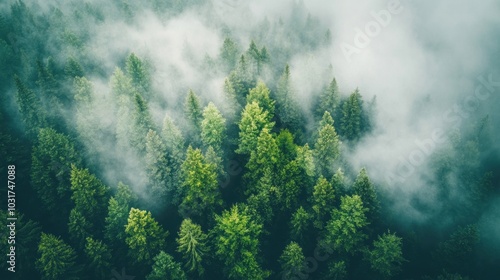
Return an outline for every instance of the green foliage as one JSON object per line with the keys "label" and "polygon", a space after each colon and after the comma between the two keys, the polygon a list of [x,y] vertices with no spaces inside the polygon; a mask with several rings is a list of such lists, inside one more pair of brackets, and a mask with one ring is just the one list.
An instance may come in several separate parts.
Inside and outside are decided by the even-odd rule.
{"label": "green foliage", "polygon": [[291,84],[290,69],[287,64],[278,82],[276,94],[276,102],[277,100],[276,109],[277,113],[284,127],[291,129],[295,134],[302,128],[303,122],[303,118],[301,110],[295,98],[295,92]]}
{"label": "green foliage", "polygon": [[275,109],[275,101],[271,99],[270,95],[270,91],[267,87],[263,81],[259,81],[256,87],[250,90],[246,98],[246,104],[250,104],[253,102],[257,102],[262,109],[267,112],[268,121],[271,121],[274,115]]}
{"label": "green foliage", "polygon": [[35,135],[38,133],[38,129],[47,126],[46,118],[46,114],[42,105],[40,98],[30,89],[21,81],[19,77],[15,76],[15,81],[17,90],[16,95],[16,99],[23,122],[26,128],[30,135]]}
{"label": "green foliage", "polygon": [[224,65],[226,70],[227,70],[231,69],[236,66],[236,65],[240,51],[237,44],[230,38],[226,37],[224,40],[223,44],[220,51],[220,57]]}
{"label": "green foliage", "polygon": [[78,268],[76,261],[77,256],[74,250],[62,240],[54,235],[42,233],[40,242],[38,246],[38,251],[39,257],[36,262],[36,266],[40,273],[43,280],[78,279]]}
{"label": "green foliage", "polygon": [[305,267],[305,257],[302,249],[298,243],[292,241],[291,243],[287,245],[279,259],[280,264],[281,262],[281,267],[283,275],[283,279],[290,279],[298,272],[302,271]]}
{"label": "green foliage", "polygon": [[198,96],[191,90],[189,90],[188,94],[185,101],[184,109],[188,119],[195,130],[197,134],[201,131],[202,111],[201,107],[201,103]]}
{"label": "green foliage", "polygon": [[335,191],[332,185],[322,176],[321,176],[314,187],[313,195],[312,200],[312,209],[315,215],[314,226],[319,229],[323,228],[324,224],[328,218],[328,216],[334,208],[335,202]]}
{"label": "green foliage", "polygon": [[323,279],[326,280],[343,280],[347,279],[348,272],[346,262],[342,260],[338,261],[333,260],[328,263],[328,268]]}
{"label": "green foliage", "polygon": [[291,235],[292,239],[297,240],[302,240],[306,234],[310,227],[312,218],[310,214],[301,206],[297,210],[292,216],[291,221]]}
{"label": "green foliage", "polygon": [[379,216],[380,207],[376,192],[373,184],[370,180],[367,173],[365,168],[362,168],[359,173],[356,179],[352,188],[354,193],[362,198],[363,204],[368,210],[366,214],[368,220],[373,222],[377,220]]}
{"label": "green foliage", "polygon": [[136,148],[141,154],[145,152],[146,148],[145,143],[146,136],[149,130],[154,129],[155,127],[146,102],[141,95],[136,93],[134,96],[134,102],[135,110],[133,111],[132,118],[133,122],[130,131],[131,132],[129,136],[131,145]]}
{"label": "green foliage", "polygon": [[130,188],[126,185],[120,182],[118,184],[117,191],[115,195],[109,199],[108,208],[108,213],[105,219],[105,238],[108,242],[108,244],[112,244],[116,247],[121,245],[125,245],[126,234],[125,233],[125,227],[128,222],[128,218],[131,207],[134,205],[137,198]]}
{"label": "green foliage", "polygon": [[186,280],[187,278],[179,263],[175,262],[174,258],[170,255],[164,252],[165,251],[160,251],[160,253],[154,257],[154,262],[151,273],[147,275],[146,280],[166,280],[164,279],[173,280]]}
{"label": "green foliage", "polygon": [[224,82],[223,90],[225,99],[224,107],[223,108],[227,115],[229,120],[231,120],[235,121],[237,117],[238,113],[239,115],[242,109],[241,104],[243,104],[243,98],[238,99],[238,96],[236,95],[236,91],[233,85],[227,77]]}
{"label": "green foliage", "polygon": [[341,204],[340,209],[334,209],[332,212],[332,217],[326,226],[326,232],[324,240],[326,245],[336,250],[341,253],[348,253],[353,254],[361,248],[357,246],[367,238],[367,236],[363,231],[368,224],[365,214],[367,210],[363,205],[361,198],[357,195],[352,196],[346,196],[341,198]]}
{"label": "green foliage", "polygon": [[198,216],[202,216],[203,214],[214,210],[216,206],[222,205],[222,201],[220,197],[220,192],[218,187],[217,176],[215,166],[207,161],[199,149],[193,149],[190,145],[187,150],[186,159],[182,165],[183,182],[182,186],[184,195],[181,203],[179,207],[179,212],[185,217]]}
{"label": "green foliage", "polygon": [[316,164],[319,170],[324,176],[329,177],[331,176],[332,170],[335,163],[340,154],[340,146],[341,144],[339,140],[334,127],[333,126],[333,120],[330,115],[329,111],[325,111],[320,126],[317,140],[314,147],[315,149],[315,156],[317,164]]}
{"label": "green foliage", "polygon": [[340,102],[340,99],[338,86],[335,78],[334,77],[327,87],[325,87],[320,95],[318,105],[316,110],[316,114],[319,116],[323,115],[325,111],[328,111],[333,113],[337,111],[336,110]]}
{"label": "green foliage", "polygon": [[131,208],[128,219],[128,223],[125,227],[126,238],[126,242],[129,248],[129,255],[133,262],[150,264],[153,258],[165,245],[165,239],[168,235],[151,215],[152,213],[134,208]]}
{"label": "green foliage", "polygon": [[255,101],[246,105],[242,113],[241,119],[239,123],[239,146],[236,152],[242,154],[249,154],[257,148],[258,138],[261,133],[261,131],[265,128],[271,131],[274,125],[274,122],[269,122],[268,112],[263,110]]}
{"label": "green foliage", "polygon": [[367,252],[367,257],[373,270],[379,273],[384,277],[389,278],[399,273],[401,269],[401,265],[406,260],[403,258],[402,247],[402,238],[398,237],[393,233],[388,232],[378,237],[378,239],[373,242],[373,249]]}
{"label": "green foliage", "polygon": [[357,88],[349,97],[344,103],[342,110],[341,128],[342,136],[346,139],[352,141],[358,140],[361,135],[361,129],[362,107],[362,101],[361,96]]}
{"label": "green foliage", "polygon": [[220,156],[222,152],[222,145],[224,140],[226,136],[226,121],[217,108],[211,101],[203,111],[203,119],[201,123],[201,138],[203,143],[205,147],[212,146],[216,151]]}
{"label": "green foliage", "polygon": [[106,186],[97,178],[86,169],[80,169],[73,165],[72,164],[71,175],[71,186],[72,194],[71,198],[75,205],[75,209],[88,219],[92,221],[96,222],[104,216],[106,202],[108,199],[109,188]]}
{"label": "green foliage", "polygon": [[277,163],[279,154],[278,148],[275,140],[272,135],[266,127],[261,132],[258,138],[256,150],[251,151],[250,158],[246,166],[248,170],[244,177],[250,181],[245,192],[246,195],[254,194],[258,192],[257,185],[257,181],[264,176],[264,172],[268,171],[272,173],[274,172],[276,163]]}
{"label": "green foliage", "polygon": [[155,199],[160,202],[169,202],[169,201],[174,193],[176,186],[175,178],[173,175],[173,171],[171,167],[171,157],[163,140],[154,130],[149,130],[146,136],[146,169],[150,186],[149,193]]}
{"label": "green foliage", "polygon": [[92,220],[89,221],[81,212],[75,208],[70,211],[68,226],[68,230],[72,243],[76,244],[77,248],[84,248],[87,237],[93,236],[94,225]]}
{"label": "green foliage", "polygon": [[111,265],[111,259],[112,257],[111,252],[106,244],[99,240],[94,239],[90,237],[87,237],[84,251],[88,261],[88,267],[93,271],[96,278],[103,279],[109,274]]}
{"label": "green foliage", "polygon": [[188,272],[196,272],[200,276],[204,273],[204,269],[202,263],[204,259],[208,252],[207,236],[202,230],[200,226],[192,222],[191,219],[184,219],[181,224],[179,232],[179,236],[176,240],[177,244],[178,244],[177,251],[182,254],[185,263],[185,267]]}
{"label": "green foliage", "polygon": [[147,98],[149,98],[151,94],[151,80],[149,72],[147,67],[144,62],[133,53],[131,53],[128,57],[126,61],[126,66],[127,74],[130,78],[132,84],[141,95]]}
{"label": "green foliage", "polygon": [[457,230],[452,233],[448,239],[440,243],[439,244],[437,249],[433,255],[436,262],[445,268],[459,272],[466,272],[470,265],[470,260],[471,260],[479,242],[479,233],[476,225],[468,225],[463,227],[458,227]]}
{"label": "green foliage", "polygon": [[256,280],[268,278],[269,272],[262,269],[257,260],[259,240],[258,239],[262,231],[262,225],[255,223],[247,213],[247,208],[241,209],[241,206],[235,205],[231,209],[223,212],[221,216],[217,215],[215,219],[217,223],[214,229],[216,254],[224,265],[224,270],[228,279],[254,279]]}
{"label": "green foliage", "polygon": [[61,134],[50,128],[39,129],[38,139],[37,144],[34,146],[32,154],[32,161],[31,178],[36,191],[42,202],[49,212],[55,213],[58,212],[57,216],[65,215],[61,213],[68,213],[68,206],[70,202],[71,190],[70,174],[71,172],[71,164],[80,165],[80,157],[73,144],[67,136]]}

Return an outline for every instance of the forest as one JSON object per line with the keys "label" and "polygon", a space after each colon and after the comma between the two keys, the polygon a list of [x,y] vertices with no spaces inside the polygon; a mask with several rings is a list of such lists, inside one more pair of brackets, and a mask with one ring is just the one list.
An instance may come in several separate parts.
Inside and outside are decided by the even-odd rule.
{"label": "forest", "polygon": [[[498,33],[500,6],[492,0],[477,8],[473,1],[443,1],[450,5],[381,1],[366,4],[331,1],[154,0],[66,1],[7,0],[0,3],[0,217],[1,279],[115,279],[177,280],[198,279],[317,279],[321,280],[376,279],[454,280],[497,279],[500,272],[500,111],[500,37]],[[369,30],[384,14],[387,24],[379,23],[379,36]],[[364,47],[357,44],[364,33],[371,35]],[[401,8],[392,14],[383,9],[397,3]]]}

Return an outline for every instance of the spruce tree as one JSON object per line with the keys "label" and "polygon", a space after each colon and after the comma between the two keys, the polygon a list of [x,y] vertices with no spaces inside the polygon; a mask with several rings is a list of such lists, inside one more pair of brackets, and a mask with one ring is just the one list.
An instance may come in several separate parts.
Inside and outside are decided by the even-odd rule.
{"label": "spruce tree", "polygon": [[182,254],[184,260],[185,266],[188,272],[196,272],[199,277],[204,273],[204,269],[202,264],[208,253],[208,246],[207,242],[208,236],[202,230],[200,226],[192,222],[191,219],[184,219],[181,224],[181,226],[176,241],[178,246],[177,251]]}

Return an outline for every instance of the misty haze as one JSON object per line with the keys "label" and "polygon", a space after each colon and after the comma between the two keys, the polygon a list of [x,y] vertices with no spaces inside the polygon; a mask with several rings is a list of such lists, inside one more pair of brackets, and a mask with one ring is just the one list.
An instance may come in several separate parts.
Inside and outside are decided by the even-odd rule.
{"label": "misty haze", "polygon": [[178,280],[193,279],[284,279],[288,280],[397,279],[432,280],[499,279],[500,268],[500,0],[417,1],[413,0],[338,1],[316,0],[115,0],[109,1],[87,0],[0,0],[0,164],[1,184],[0,219],[1,279],[115,279]]}

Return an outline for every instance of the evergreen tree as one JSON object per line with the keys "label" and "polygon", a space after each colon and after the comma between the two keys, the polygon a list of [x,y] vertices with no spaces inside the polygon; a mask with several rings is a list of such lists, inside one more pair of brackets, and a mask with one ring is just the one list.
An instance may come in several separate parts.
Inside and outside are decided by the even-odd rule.
{"label": "evergreen tree", "polygon": [[39,130],[38,140],[33,149],[32,156],[31,178],[36,191],[42,202],[48,211],[59,217],[67,217],[69,209],[71,192],[70,188],[71,184],[70,180],[71,164],[80,165],[80,157],[73,144],[67,136],[61,134],[50,128],[45,128]]}
{"label": "evergreen tree", "polygon": [[151,80],[149,72],[144,62],[133,53],[131,53],[128,57],[126,61],[126,66],[127,74],[130,79],[132,84],[139,93],[143,96],[148,99],[151,94]]}
{"label": "evergreen tree", "polygon": [[224,82],[223,91],[225,99],[224,107],[223,107],[225,112],[227,115],[229,120],[233,121],[237,121],[236,120],[238,116],[241,112],[242,106],[240,105],[244,103],[243,98],[239,98],[242,100],[239,100],[234,87],[230,80],[227,77]]}
{"label": "evergreen tree", "polygon": [[258,192],[257,185],[257,181],[264,176],[264,172],[268,171],[274,174],[278,160],[279,152],[276,142],[273,136],[266,127],[261,132],[259,136],[257,144],[257,148],[251,152],[250,158],[246,166],[248,172],[243,176],[250,181],[247,185],[247,190],[245,190],[245,195],[255,194]]}
{"label": "evergreen tree", "polygon": [[106,210],[105,206],[108,199],[109,188],[106,186],[97,178],[86,169],[79,169],[74,165],[72,165],[71,176],[71,189],[73,193],[71,197],[75,205],[75,209],[89,220],[95,223],[100,224],[99,220],[103,217]]}
{"label": "evergreen tree", "polygon": [[15,76],[15,82],[17,90],[16,95],[16,101],[18,105],[22,120],[27,130],[30,135],[35,135],[38,133],[38,129],[47,126],[46,115],[40,99],[37,95],[22,82],[19,77]]}
{"label": "evergreen tree", "polygon": [[262,269],[257,260],[257,256],[259,249],[259,237],[262,231],[262,225],[258,224],[252,220],[250,215],[246,214],[247,209],[240,209],[242,206],[234,205],[231,209],[223,212],[221,216],[217,215],[215,219],[217,223],[214,229],[216,254],[224,265],[224,270],[225,274],[228,279],[254,279],[256,280],[268,278],[269,272]]}
{"label": "evergreen tree", "polygon": [[203,143],[205,147],[212,146],[218,155],[222,156],[222,145],[224,140],[226,136],[226,121],[217,108],[211,101],[205,108],[203,112],[203,119],[201,123],[201,138]]}
{"label": "evergreen tree", "polygon": [[146,169],[150,186],[150,195],[155,198],[158,202],[166,202],[170,203],[172,201],[169,201],[174,193],[176,183],[172,175],[173,171],[170,162],[170,156],[165,143],[161,137],[153,130],[150,129],[146,137]]}
{"label": "evergreen tree", "polygon": [[283,279],[290,279],[300,272],[304,270],[305,266],[305,257],[302,249],[298,243],[292,241],[291,243],[287,245],[279,259],[283,275]]}
{"label": "evergreen tree", "polygon": [[241,119],[239,125],[240,132],[239,133],[239,146],[236,152],[242,154],[249,154],[257,148],[258,138],[261,132],[265,128],[271,130],[274,125],[274,122],[269,122],[268,112],[263,110],[256,101],[251,103],[246,105],[246,106],[242,113]]}
{"label": "evergreen tree", "polygon": [[226,37],[224,40],[223,44],[220,51],[220,57],[222,61],[223,65],[226,70],[227,71],[235,67],[238,59],[238,55],[240,52],[236,43],[230,38]]}
{"label": "evergreen tree", "polygon": [[373,243],[373,249],[367,252],[367,257],[373,270],[381,274],[384,278],[389,278],[399,273],[400,272],[402,263],[405,261],[403,257],[402,250],[402,238],[398,237],[393,233],[388,232],[380,236]]}
{"label": "evergreen tree", "polygon": [[295,133],[301,133],[300,129],[301,130],[304,123],[303,117],[299,106],[295,99],[295,93],[292,87],[290,73],[290,69],[287,64],[278,82],[276,94],[276,99],[277,103],[276,110],[279,117],[284,127],[288,128]]}
{"label": "evergreen tree", "polygon": [[216,206],[222,205],[222,201],[220,197],[220,193],[218,187],[216,170],[213,164],[208,163],[199,149],[194,149],[189,146],[187,152],[186,159],[182,166],[183,181],[182,185],[184,189],[184,194],[182,202],[179,207],[179,211],[184,217],[197,216],[201,216],[208,212],[213,211]]}
{"label": "evergreen tree", "polygon": [[262,109],[267,112],[268,121],[271,121],[274,115],[275,109],[275,101],[271,99],[270,95],[270,91],[267,87],[263,81],[259,81],[256,87],[250,90],[247,96],[246,100],[247,104],[251,104],[253,102],[257,102]]}
{"label": "evergreen tree", "polygon": [[331,112],[335,117],[335,113],[340,102],[339,89],[335,78],[334,77],[327,87],[325,87],[320,95],[318,104],[316,109],[316,113],[318,117],[322,117],[325,111]]}
{"label": "evergreen tree", "polygon": [[182,254],[185,264],[185,266],[188,272],[197,272],[198,276],[200,276],[204,273],[204,269],[202,263],[208,252],[207,236],[202,230],[200,226],[192,222],[191,219],[183,219],[179,232],[179,236],[176,240],[177,244],[178,244],[177,251]]}
{"label": "evergreen tree", "polygon": [[87,236],[92,238],[94,230],[94,224],[85,217],[81,212],[75,208],[70,211],[68,226],[68,231],[72,242],[80,249],[84,248]]}
{"label": "evergreen tree", "polygon": [[312,209],[314,213],[315,217],[314,226],[319,229],[323,228],[324,224],[328,218],[329,213],[333,211],[335,204],[335,191],[332,185],[322,176],[321,176],[314,187],[313,195],[312,200]]}
{"label": "evergreen tree", "polygon": [[185,103],[185,112],[190,123],[193,127],[194,128],[197,135],[200,133],[201,129],[202,114],[201,103],[198,96],[191,90],[189,90]]}
{"label": "evergreen tree", "polygon": [[38,251],[39,257],[36,262],[36,266],[40,273],[43,280],[75,279],[79,279],[77,276],[79,272],[79,268],[76,263],[77,256],[74,250],[62,240],[54,235],[42,233],[40,242],[38,246]]}
{"label": "evergreen tree", "polygon": [[132,114],[133,122],[133,126],[131,129],[131,135],[129,135],[130,141],[133,147],[135,147],[140,154],[144,154],[146,150],[145,142],[148,131],[155,128],[155,127],[146,102],[140,94],[134,94],[134,101],[135,109]]}
{"label": "evergreen tree", "polygon": [[346,184],[345,182],[346,180],[343,172],[341,168],[339,168],[332,177],[331,182],[333,189],[336,194],[337,199],[336,200],[336,204],[340,204],[340,197],[344,196],[349,194],[346,188]]}
{"label": "evergreen tree", "polygon": [[99,279],[105,279],[108,274],[109,274],[111,265],[111,252],[106,244],[99,240],[87,237],[84,251],[88,261],[88,266],[90,270],[94,272],[94,276]]}
{"label": "evergreen tree", "polygon": [[152,263],[153,257],[161,251],[165,244],[165,240],[168,235],[151,215],[151,213],[141,210],[135,208],[131,208],[128,219],[128,223],[125,227],[126,238],[126,242],[129,248],[129,255],[133,262],[140,263]]}
{"label": "evergreen tree", "polygon": [[164,279],[173,280],[186,280],[187,278],[179,263],[176,262],[172,256],[168,254],[163,251],[159,251],[161,252],[153,258],[154,262],[151,273],[147,275],[146,280],[166,280]]}
{"label": "evergreen tree", "polygon": [[357,88],[348,98],[343,105],[342,111],[341,128],[342,135],[346,140],[354,141],[358,139],[361,135],[361,127],[362,105],[362,101],[361,96]]}
{"label": "evergreen tree", "polygon": [[293,240],[301,241],[306,235],[306,234],[309,229],[311,222],[312,218],[310,214],[301,206],[300,206],[295,213],[293,213],[291,220],[291,236]]}
{"label": "evergreen tree", "polygon": [[359,173],[352,187],[354,194],[360,196],[363,202],[364,207],[368,209],[366,215],[369,221],[373,223],[377,222],[379,217],[380,206],[375,189],[373,184],[370,180],[367,173],[365,168],[362,168]]}
{"label": "evergreen tree", "polygon": [[368,237],[363,231],[368,222],[365,214],[367,210],[363,205],[361,198],[357,195],[352,196],[346,196],[341,198],[341,204],[340,209],[334,209],[332,212],[332,217],[326,226],[326,233],[324,241],[327,246],[336,250],[341,253],[347,253],[354,254],[359,249],[358,245]]}
{"label": "evergreen tree", "polygon": [[336,160],[340,154],[340,146],[341,144],[339,140],[334,127],[333,126],[333,120],[330,114],[326,111],[323,116],[320,126],[317,140],[314,147],[315,149],[315,156],[317,164],[316,165],[320,173],[321,174],[326,177],[330,177]]}
{"label": "evergreen tree", "polygon": [[131,208],[136,202],[137,198],[130,188],[119,181],[116,194],[109,199],[108,208],[108,213],[105,219],[105,233],[104,231],[105,240],[115,248],[119,248],[124,246],[126,237],[125,230],[125,226],[127,225],[129,213]]}

